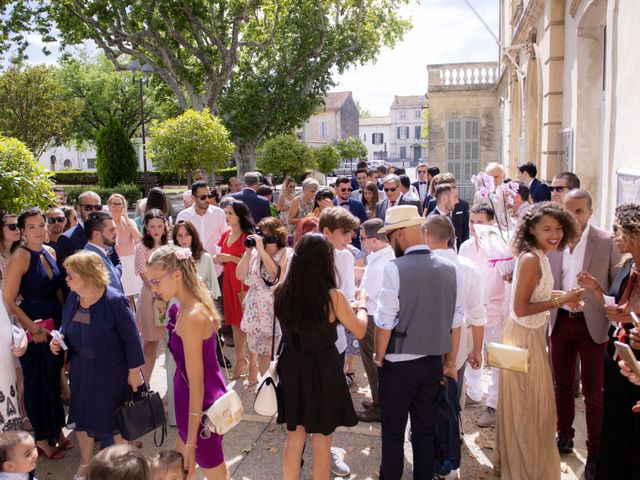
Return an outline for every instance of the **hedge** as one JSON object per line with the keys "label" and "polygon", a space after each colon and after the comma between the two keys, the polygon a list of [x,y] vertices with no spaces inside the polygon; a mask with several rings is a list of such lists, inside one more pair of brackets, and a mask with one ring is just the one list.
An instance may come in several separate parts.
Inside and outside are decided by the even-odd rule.
{"label": "hedge", "polygon": [[130,207],[135,206],[136,202],[142,197],[143,191],[139,186],[130,184],[120,184],[111,188],[107,188],[96,186],[74,186],[66,188],[65,189],[70,204],[75,204],[79,195],[83,192],[91,190],[97,193],[101,197],[102,204],[106,205],[109,196],[113,193],[119,193],[125,197]]}
{"label": "hedge", "polygon": [[[98,177],[96,171],[67,170],[55,171],[51,178],[55,185],[96,185],[98,182]],[[186,182],[186,178],[180,176],[174,172],[160,171],[149,171],[149,174],[157,177],[159,183],[163,185],[178,185]],[[215,170],[216,176],[223,178],[223,183],[228,183],[230,178],[237,175],[237,167]],[[142,184],[142,177],[143,173],[139,171],[139,183]]]}

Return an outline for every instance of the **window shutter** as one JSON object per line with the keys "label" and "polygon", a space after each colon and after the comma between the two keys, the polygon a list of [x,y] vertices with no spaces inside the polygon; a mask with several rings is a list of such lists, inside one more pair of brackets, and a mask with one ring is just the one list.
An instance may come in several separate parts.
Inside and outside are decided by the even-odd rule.
{"label": "window shutter", "polygon": [[379,138],[379,144],[383,144],[384,142],[384,134],[382,133],[380,133],[378,134]]}
{"label": "window shutter", "polygon": [[401,127],[397,127],[397,139],[400,139],[401,137]]}

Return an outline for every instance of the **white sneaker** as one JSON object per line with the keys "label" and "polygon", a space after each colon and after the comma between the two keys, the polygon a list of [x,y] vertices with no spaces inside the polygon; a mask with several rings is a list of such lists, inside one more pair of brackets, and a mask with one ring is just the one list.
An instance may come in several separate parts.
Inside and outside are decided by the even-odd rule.
{"label": "white sneaker", "polygon": [[338,455],[332,448],[331,451],[331,472],[334,476],[343,477],[349,476],[351,472],[349,467]]}

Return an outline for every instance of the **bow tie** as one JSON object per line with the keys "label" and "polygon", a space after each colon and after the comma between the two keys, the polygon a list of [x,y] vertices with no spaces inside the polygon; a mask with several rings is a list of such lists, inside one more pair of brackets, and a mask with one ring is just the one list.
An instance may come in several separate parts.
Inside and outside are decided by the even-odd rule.
{"label": "bow tie", "polygon": [[429,182],[424,181],[420,181],[419,184],[420,185],[426,184]]}
{"label": "bow tie", "polygon": [[340,206],[348,206],[349,204],[349,202],[344,202],[340,203]]}

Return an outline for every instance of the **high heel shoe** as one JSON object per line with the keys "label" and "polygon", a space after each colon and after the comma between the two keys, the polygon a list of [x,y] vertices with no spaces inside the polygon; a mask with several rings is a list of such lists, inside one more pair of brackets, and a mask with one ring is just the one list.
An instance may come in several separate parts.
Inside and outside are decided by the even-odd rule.
{"label": "high heel shoe", "polygon": [[236,367],[229,380],[237,380],[242,377],[247,375],[248,373],[249,361],[245,358],[244,358],[236,363]]}
{"label": "high heel shoe", "polygon": [[87,464],[80,464],[78,470],[75,475],[74,474],[73,480],[86,480],[86,475],[82,474],[87,469],[89,465]]}
{"label": "high heel shoe", "polygon": [[54,448],[52,452],[48,455],[46,452],[43,448],[38,445],[36,445],[37,451],[39,455],[43,455],[50,460],[58,460],[64,458],[65,454],[60,449],[56,448]]}
{"label": "high heel shoe", "polygon": [[73,443],[68,439],[70,438],[64,438],[66,439],[62,442],[60,443],[59,441],[59,447],[57,447],[61,450],[67,451],[73,449],[74,447]]}

